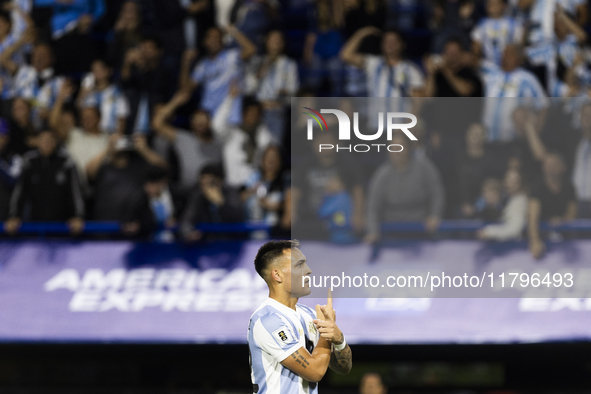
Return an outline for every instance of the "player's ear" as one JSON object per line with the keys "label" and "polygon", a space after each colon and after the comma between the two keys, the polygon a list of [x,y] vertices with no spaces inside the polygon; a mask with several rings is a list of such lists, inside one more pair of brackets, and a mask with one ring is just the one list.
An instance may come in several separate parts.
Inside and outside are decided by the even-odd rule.
{"label": "player's ear", "polygon": [[272,269],[270,273],[270,276],[272,280],[278,283],[282,283],[283,281],[283,274],[280,269],[274,268],[276,269]]}

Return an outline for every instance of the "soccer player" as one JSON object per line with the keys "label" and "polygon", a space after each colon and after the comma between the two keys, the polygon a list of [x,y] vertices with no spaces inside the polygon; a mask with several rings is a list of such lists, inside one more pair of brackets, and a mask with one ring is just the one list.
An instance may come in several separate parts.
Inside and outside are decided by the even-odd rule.
{"label": "soccer player", "polygon": [[297,241],[269,241],[260,248],[255,259],[255,268],[269,286],[269,297],[253,314],[250,320],[248,336],[253,393],[263,394],[278,393],[318,393],[318,383],[325,374],[328,367],[340,374],[346,374],[350,371],[352,364],[351,350],[345,341],[345,337],[335,322],[335,312],[332,307],[332,297],[330,292],[326,306],[316,305],[316,312],[309,307],[297,303],[299,298],[310,294],[309,276],[311,271]]}

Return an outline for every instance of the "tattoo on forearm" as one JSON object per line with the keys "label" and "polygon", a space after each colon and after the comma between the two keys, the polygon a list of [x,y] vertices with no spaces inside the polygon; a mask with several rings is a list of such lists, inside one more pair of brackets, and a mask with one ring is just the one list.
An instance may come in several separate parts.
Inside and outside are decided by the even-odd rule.
{"label": "tattoo on forearm", "polygon": [[309,366],[309,362],[306,360],[304,356],[299,353],[299,350],[298,350],[291,354],[291,356],[295,361],[297,363],[303,367],[304,369],[308,367],[306,366]]}
{"label": "tattoo on forearm", "polygon": [[331,367],[335,372],[343,374],[347,374],[351,370],[352,364],[352,353],[350,347],[347,345],[343,350],[339,351],[333,351],[333,356],[331,359]]}

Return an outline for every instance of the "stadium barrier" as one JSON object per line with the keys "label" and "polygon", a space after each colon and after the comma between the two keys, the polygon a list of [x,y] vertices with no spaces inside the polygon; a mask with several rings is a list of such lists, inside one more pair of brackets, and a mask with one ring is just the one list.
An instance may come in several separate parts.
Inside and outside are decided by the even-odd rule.
{"label": "stadium barrier", "polygon": [[[264,223],[202,223],[195,228],[205,233],[218,234],[224,234],[249,233],[259,231],[269,231],[273,227]],[[19,230],[19,234],[65,234],[70,233],[67,224],[63,222],[24,222]],[[463,232],[473,232],[483,227],[486,223],[479,220],[444,220],[436,232],[440,233]],[[572,221],[558,225],[553,225],[549,223],[541,223],[541,231],[569,232],[573,233],[591,231],[591,219],[577,219]],[[121,232],[120,223],[115,221],[86,221],[83,234],[117,234]],[[427,230],[422,222],[397,222],[383,224],[382,231],[389,233],[423,233]],[[6,234],[3,223],[0,227],[0,234]],[[179,227],[171,227],[170,230],[175,231]]]}

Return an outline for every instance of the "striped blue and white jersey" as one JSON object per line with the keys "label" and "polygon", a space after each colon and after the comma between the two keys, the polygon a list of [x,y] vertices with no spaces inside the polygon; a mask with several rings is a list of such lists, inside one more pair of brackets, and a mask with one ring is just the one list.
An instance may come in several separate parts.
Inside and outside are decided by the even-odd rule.
{"label": "striped blue and white jersey", "polygon": [[311,353],[318,342],[319,336],[313,321],[316,317],[315,311],[309,307],[298,304],[294,310],[269,297],[251,316],[248,333],[248,339],[251,367],[251,378],[253,385],[253,392],[259,394],[318,394],[318,383],[310,383],[282,365],[281,362],[303,346]]}
{"label": "striped blue and white jersey", "polygon": [[[367,93],[369,97],[388,97],[392,99],[388,100],[370,100],[369,104],[370,108],[379,108],[379,111],[388,112],[406,112],[410,111],[410,100],[406,99],[411,96],[412,89],[418,89],[424,87],[424,77],[417,65],[410,61],[403,60],[394,66],[387,64],[384,56],[366,55],[364,65],[367,87]],[[373,118],[370,122],[370,127],[378,127],[377,118]],[[383,109],[378,107],[383,105]]]}
{"label": "striped blue and white jersey", "polygon": [[259,101],[276,101],[282,99],[287,100],[288,97],[294,96],[299,88],[299,82],[297,65],[295,61],[284,55],[280,55],[269,67],[265,75],[260,78],[256,76],[265,59],[264,57],[259,57],[253,58],[246,80],[247,88],[247,92],[255,95]]}
{"label": "striped blue and white jersey", "polygon": [[531,64],[545,66],[547,70],[547,77],[546,86],[551,97],[560,97],[563,84],[558,78],[558,65],[560,61],[567,68],[572,66],[579,49],[577,37],[571,34],[561,41],[545,41],[536,46],[526,48],[526,54]]}
{"label": "striped blue and white jersey", "polygon": [[480,44],[485,59],[494,63],[500,65],[504,48],[509,44],[520,44],[522,40],[524,30],[522,25],[516,19],[507,17],[501,18],[485,18],[471,31],[471,39]]}
{"label": "striped blue and white jersey", "polygon": [[549,106],[549,101],[541,85],[535,75],[528,71],[522,68],[518,68],[510,72],[505,72],[498,68],[496,72],[489,69],[483,74],[486,88],[486,95],[485,106],[483,116],[483,122],[487,126],[489,134],[487,138],[491,141],[510,141],[515,137],[515,133],[512,116],[515,109],[520,106],[528,106],[540,110]]}
{"label": "striped blue and white jersey", "polygon": [[[209,112],[213,117],[221,104],[229,94],[231,85],[234,80],[240,80],[243,63],[241,59],[241,52],[239,48],[221,50],[214,58],[208,57],[200,61],[196,66],[191,77],[193,82],[203,84],[203,88],[201,102],[201,107]],[[241,112],[239,106],[231,113],[229,123],[237,124],[241,122]]]}
{"label": "striped blue and white jersey", "polygon": [[526,54],[530,62],[535,65],[547,65],[553,67],[549,64],[554,63],[558,60],[562,61],[566,67],[571,67],[574,62],[576,55],[580,49],[577,38],[573,34],[569,34],[564,40],[560,41],[555,40],[549,41],[545,41],[536,46],[528,47],[526,50]]}
{"label": "striped blue and white jersey", "polygon": [[[126,118],[130,115],[129,105],[127,99],[119,87],[115,84],[111,84],[106,88],[102,90],[95,89],[85,96],[82,102],[82,107],[95,107],[99,109],[101,114],[101,119],[100,126],[102,131],[108,133],[114,133],[118,131],[119,124],[119,120]],[[88,74],[83,81],[82,84],[90,85],[89,79],[94,79],[93,74]]]}
{"label": "striped blue and white jersey", "polygon": [[367,89],[369,97],[410,97],[412,90],[424,87],[424,78],[418,66],[412,62],[404,59],[394,66],[387,64],[383,56],[365,55],[364,69],[367,77]]}
{"label": "striped blue and white jersey", "polygon": [[556,0],[534,0],[533,4],[529,13],[528,22],[530,26],[528,40],[530,45],[534,45],[547,40],[551,40],[555,37],[554,26],[554,15],[556,8]]}
{"label": "striped blue and white jersey", "polygon": [[28,65],[24,65],[19,68],[15,77],[14,86],[14,96],[32,100],[35,107],[48,109],[52,107],[64,81],[64,77],[57,77],[53,76],[53,69],[47,69],[41,72],[45,78],[45,82],[41,87],[39,84],[39,74],[34,67]]}

